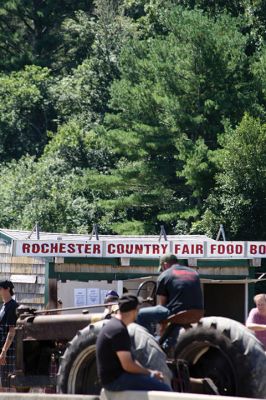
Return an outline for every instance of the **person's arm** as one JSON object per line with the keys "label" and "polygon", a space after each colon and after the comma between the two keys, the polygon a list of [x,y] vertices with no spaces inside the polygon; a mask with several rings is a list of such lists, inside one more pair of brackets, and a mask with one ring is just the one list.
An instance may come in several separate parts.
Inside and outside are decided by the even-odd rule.
{"label": "person's arm", "polygon": [[247,321],[246,326],[247,328],[253,331],[261,331],[266,330],[266,324],[260,324],[248,322]]}
{"label": "person's arm", "polygon": [[266,324],[264,324],[258,323],[258,313],[257,309],[254,308],[250,310],[248,317],[245,324],[247,328],[255,332],[256,331],[261,331],[266,330]]}
{"label": "person's arm", "polygon": [[14,339],[15,335],[15,328],[14,326],[10,326],[9,329],[5,342],[0,355],[0,365],[5,365],[6,363],[6,354],[12,343]]}
{"label": "person's arm", "polygon": [[157,304],[163,306],[165,306],[167,303],[167,297],[163,295],[157,295]]}
{"label": "person's arm", "polygon": [[130,352],[126,351],[118,351],[116,353],[119,359],[123,369],[127,372],[135,374],[140,374],[149,375],[154,377],[158,379],[163,379],[163,375],[160,371],[156,371],[150,370],[141,366],[139,363],[133,360]]}

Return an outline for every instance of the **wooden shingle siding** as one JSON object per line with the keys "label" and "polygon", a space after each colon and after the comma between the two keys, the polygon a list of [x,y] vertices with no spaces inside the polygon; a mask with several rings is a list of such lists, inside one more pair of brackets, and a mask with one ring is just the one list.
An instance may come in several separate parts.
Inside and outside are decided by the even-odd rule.
{"label": "wooden shingle siding", "polygon": [[[43,259],[26,257],[17,257],[11,256],[11,246],[3,241],[0,245],[0,280],[10,279],[12,275],[15,289],[16,301],[20,304],[24,304],[33,308],[43,308],[45,300],[45,262]],[[26,278],[24,283],[20,281],[23,280],[23,274],[25,277],[30,276],[35,277],[32,282],[36,281],[36,283],[28,283]],[[16,280],[16,275],[20,276],[19,283]]]}

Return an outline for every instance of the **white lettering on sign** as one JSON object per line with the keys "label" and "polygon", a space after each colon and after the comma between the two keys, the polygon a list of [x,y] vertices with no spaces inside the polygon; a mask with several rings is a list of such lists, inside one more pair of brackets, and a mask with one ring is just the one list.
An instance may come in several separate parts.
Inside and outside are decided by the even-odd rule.
{"label": "white lettering on sign", "polygon": [[250,258],[261,258],[266,257],[266,242],[247,242],[247,257]]}
{"label": "white lettering on sign", "polygon": [[237,258],[241,258],[245,257],[245,243],[243,242],[222,242],[216,241],[218,242],[207,242],[207,255],[206,253],[207,258],[228,258],[232,257]]}

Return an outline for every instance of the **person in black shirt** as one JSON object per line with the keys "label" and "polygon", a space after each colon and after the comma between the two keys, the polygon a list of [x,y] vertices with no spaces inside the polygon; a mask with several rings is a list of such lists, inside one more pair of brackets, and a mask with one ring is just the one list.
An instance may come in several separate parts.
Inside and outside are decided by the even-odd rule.
{"label": "person in black shirt", "polygon": [[0,283],[0,297],[2,298],[3,304],[0,310],[0,349],[1,347],[0,360],[1,386],[4,387],[9,387],[9,375],[13,370],[15,366],[15,348],[14,343],[15,331],[16,319],[17,321],[16,313],[16,309],[18,306],[17,302],[13,298],[12,300],[14,286],[11,281],[4,281]]}
{"label": "person in black shirt", "polygon": [[154,307],[148,307],[140,309],[137,319],[137,323],[148,329],[150,333],[153,333],[153,328],[154,324],[161,322],[171,315],[175,314],[181,311],[195,309],[203,309],[203,298],[200,283],[199,274],[193,269],[180,265],[177,257],[173,254],[169,254],[162,257],[160,261],[161,267],[160,269],[162,272],[157,281],[157,287],[156,294],[158,297],[158,305]]}
{"label": "person in black shirt", "polygon": [[127,327],[131,323],[136,319],[139,302],[137,296],[126,294],[121,297],[118,302],[119,306],[119,313],[106,324],[101,330],[96,343],[96,355],[98,374],[104,388],[111,391],[134,390],[152,390],[171,391],[171,388],[162,381],[163,377],[162,373],[156,370],[150,370],[141,366],[141,364],[133,360],[131,349],[131,342]]}

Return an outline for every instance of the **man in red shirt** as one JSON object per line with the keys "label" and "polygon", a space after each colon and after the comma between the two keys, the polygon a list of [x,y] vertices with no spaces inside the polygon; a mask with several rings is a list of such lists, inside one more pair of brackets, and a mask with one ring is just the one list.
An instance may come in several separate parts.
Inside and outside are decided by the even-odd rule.
{"label": "man in red shirt", "polygon": [[256,308],[251,309],[251,310],[247,319],[246,324],[247,328],[248,328],[254,332],[256,336],[262,343],[263,344],[265,349],[266,349],[266,294],[259,294],[254,297],[254,301],[256,305]]}
{"label": "man in red shirt", "polygon": [[149,332],[153,334],[154,324],[159,323],[172,315],[182,311],[194,309],[203,310],[203,299],[199,274],[194,269],[181,265],[181,261],[174,254],[170,253],[161,257],[160,262],[161,267],[160,269],[161,273],[157,280],[157,285],[156,292],[158,304],[157,306],[141,308],[138,314],[137,323],[146,328]]}

